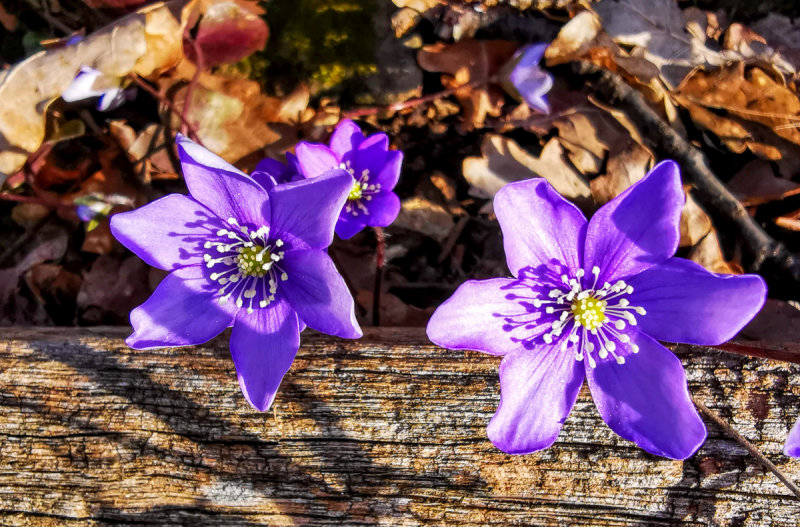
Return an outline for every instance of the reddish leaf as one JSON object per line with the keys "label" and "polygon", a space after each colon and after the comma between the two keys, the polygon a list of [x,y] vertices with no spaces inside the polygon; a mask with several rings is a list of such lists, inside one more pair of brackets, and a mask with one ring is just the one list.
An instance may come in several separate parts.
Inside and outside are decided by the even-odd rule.
{"label": "reddish leaf", "polygon": [[199,63],[195,46],[200,48],[202,63],[206,68],[239,61],[256,51],[264,48],[269,32],[266,23],[258,15],[258,11],[247,4],[243,5],[232,1],[224,1],[205,6],[193,42],[187,38],[184,39],[184,52],[192,62]]}

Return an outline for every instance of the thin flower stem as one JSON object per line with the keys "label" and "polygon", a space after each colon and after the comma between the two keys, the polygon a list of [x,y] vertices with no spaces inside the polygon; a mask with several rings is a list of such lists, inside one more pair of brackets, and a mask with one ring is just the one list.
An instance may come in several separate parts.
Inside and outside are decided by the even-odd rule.
{"label": "thin flower stem", "polygon": [[694,403],[701,412],[723,430],[752,455],[756,458],[761,465],[770,471],[793,493],[800,499],[800,488],[795,484],[775,465],[750,442],[717,414],[693,397]]}
{"label": "thin flower stem", "polygon": [[396,112],[428,102],[440,99],[451,95],[462,89],[480,86],[490,81],[483,79],[478,81],[474,81],[457,87],[448,89],[421,97],[408,100],[403,102],[382,106],[378,106],[363,108],[342,113],[342,118],[350,119],[360,117],[375,115],[382,112]]}
{"label": "thin flower stem", "polygon": [[182,113],[177,111],[173,102],[159,93],[135,73],[128,74],[128,76],[135,84],[146,91],[157,100],[166,106],[172,113],[176,115],[187,128],[187,135],[195,142],[202,146],[204,146],[197,134],[195,128],[187,121]]}
{"label": "thin flower stem", "polygon": [[43,198],[15,194],[7,192],[0,192],[0,199],[9,201],[42,205],[49,208],[72,208],[72,206]]}
{"label": "thin flower stem", "polygon": [[708,347],[729,353],[747,356],[800,364],[800,348],[796,349],[779,349],[759,347],[759,343],[757,342],[751,344],[735,342],[727,342],[722,344]]}
{"label": "thin flower stem", "polygon": [[373,293],[373,304],[372,308],[373,314],[373,326],[380,326],[380,301],[383,272],[385,261],[385,252],[386,248],[385,235],[383,229],[379,227],[374,227],[376,239],[376,260],[375,277]]}
{"label": "thin flower stem", "polygon": [[187,135],[190,127],[188,118],[192,99],[194,92],[199,80],[200,75],[204,67],[204,63],[202,51],[195,39],[191,38],[188,24],[184,34],[184,43],[190,41],[195,54],[195,71],[191,79],[186,91],[182,116],[182,123],[181,130],[183,134]]}

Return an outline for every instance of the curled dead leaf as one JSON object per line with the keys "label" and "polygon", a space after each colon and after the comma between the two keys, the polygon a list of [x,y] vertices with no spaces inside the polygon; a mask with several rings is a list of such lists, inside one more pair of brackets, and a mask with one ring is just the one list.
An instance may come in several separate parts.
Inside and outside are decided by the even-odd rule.
{"label": "curled dead leaf", "polygon": [[516,43],[499,40],[478,40],[466,39],[452,44],[438,43],[424,47],[417,54],[418,64],[426,71],[443,73],[442,82],[445,87],[456,90],[455,95],[463,109],[465,122],[468,127],[482,126],[487,115],[498,116],[504,99],[503,93],[494,86],[489,85],[502,66],[512,57],[518,46]]}
{"label": "curled dead leaf", "polygon": [[557,139],[553,138],[543,148],[540,157],[535,157],[523,149],[512,139],[500,135],[486,134],[481,147],[482,156],[465,158],[462,165],[464,177],[472,187],[471,192],[480,197],[486,198],[493,197],[506,183],[538,177],[542,177],[548,180],[559,193],[583,206],[591,206],[590,189],[587,180],[571,166],[562,147]]}

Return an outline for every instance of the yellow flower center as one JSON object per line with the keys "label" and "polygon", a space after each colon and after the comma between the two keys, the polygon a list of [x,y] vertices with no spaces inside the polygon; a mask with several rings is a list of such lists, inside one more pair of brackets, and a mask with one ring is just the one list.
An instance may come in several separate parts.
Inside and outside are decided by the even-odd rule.
{"label": "yellow flower center", "polygon": [[354,201],[358,200],[362,198],[363,192],[361,184],[359,181],[355,181],[348,195],[348,201]]}
{"label": "yellow flower center", "polygon": [[242,275],[246,276],[263,277],[268,271],[268,267],[266,270],[264,264],[272,261],[270,251],[263,246],[255,245],[247,247],[240,247],[236,259],[236,263]]}
{"label": "yellow flower center", "polygon": [[579,300],[574,300],[570,308],[576,322],[588,330],[592,330],[596,329],[602,325],[606,319],[605,309],[607,304],[606,300],[600,300],[590,296]]}

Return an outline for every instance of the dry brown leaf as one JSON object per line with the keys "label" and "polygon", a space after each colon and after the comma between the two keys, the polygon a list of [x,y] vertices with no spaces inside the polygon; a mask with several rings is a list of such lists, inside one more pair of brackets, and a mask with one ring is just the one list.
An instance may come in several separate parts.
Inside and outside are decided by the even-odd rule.
{"label": "dry brown leaf", "polygon": [[[273,156],[283,152],[296,137],[297,131],[295,126],[276,127],[273,123],[281,123],[280,113],[283,101],[278,98],[262,95],[259,82],[202,72],[192,94],[192,102],[187,116],[206,148],[243,169],[253,168],[267,153],[264,149],[270,145],[282,141]],[[184,81],[192,78],[195,70],[194,65],[185,59],[167,76],[163,76],[159,81],[162,92],[169,92],[174,85],[182,86],[174,92],[176,106],[181,110],[188,88]],[[180,121],[173,114],[172,119],[176,129],[180,127]]]}
{"label": "dry brown leaf", "polygon": [[[466,39],[453,44],[438,43],[424,47],[417,54],[418,64],[426,71],[443,73],[442,84],[451,89],[461,88],[456,90],[455,95],[463,108],[465,124],[469,127],[483,125],[486,115],[499,116],[504,99],[503,93],[497,88],[488,84],[491,79],[512,56],[519,45],[510,41],[490,40],[481,41]],[[475,86],[464,86],[471,83],[488,83]]]}
{"label": "dry brown leaf", "polygon": [[435,7],[441,4],[443,0],[391,0],[398,8],[410,8],[422,13]]}
{"label": "dry brown leaf", "polygon": [[629,137],[624,143],[615,145],[614,151],[610,154],[605,174],[591,180],[590,186],[593,198],[597,204],[606,203],[621,193],[631,185],[644,177],[653,162],[653,156],[650,151]]}
{"label": "dry brown leaf", "polygon": [[440,243],[445,240],[454,227],[455,223],[450,212],[440,205],[424,198],[416,196],[403,201],[401,210],[397,218],[393,223],[393,227],[398,227],[421,233],[434,239]]}
{"label": "dry brown leaf", "polygon": [[[84,275],[84,280],[76,299],[82,322],[94,324],[127,324],[129,311],[147,299],[151,291],[148,266],[136,256],[129,256],[123,260],[110,256],[101,256],[95,260],[91,267]],[[109,283],[117,284],[116,288],[108,288]]]}
{"label": "dry brown leaf", "polygon": [[760,160],[753,160],[746,164],[727,184],[730,190],[747,206],[757,205],[782,199],[787,194],[800,189],[800,185],[783,178],[776,177],[769,162]]}
{"label": "dry brown leaf", "polygon": [[787,17],[773,12],[768,14],[766,17],[752,24],[752,29],[765,37],[770,45],[775,46],[778,51],[796,68],[800,68],[800,18],[793,21]]}
{"label": "dry brown leaf", "polygon": [[171,10],[183,5],[186,0],[176,0],[172,2],[155,4],[119,20],[115,24],[89,36],[74,45],[39,52],[16,65],[0,77],[0,181],[23,164],[29,155],[40,146],[45,136],[44,114],[50,102],[59,96],[70,84],[82,65],[92,67],[109,76],[118,77],[124,76],[136,69],[143,57],[147,56],[145,69],[155,70],[174,61],[174,55],[166,50],[159,39],[147,38],[148,23],[156,24],[155,34],[162,32],[165,17],[173,16]]}
{"label": "dry brown leaf", "polygon": [[564,151],[556,138],[551,139],[543,148],[540,157],[533,156],[522,148],[513,140],[503,136],[494,134],[486,134],[481,147],[482,156],[465,158],[462,165],[464,177],[472,187],[472,193],[484,198],[493,197],[506,183],[538,177],[543,177],[563,196],[583,206],[588,206],[591,202],[589,185],[586,179],[569,164]]}
{"label": "dry brown leaf", "polygon": [[700,207],[691,195],[687,193],[685,202],[680,219],[680,247],[693,247],[705,239],[708,234],[712,231],[713,227],[712,223],[709,217]]}
{"label": "dry brown leaf", "polygon": [[600,19],[590,11],[582,11],[561,28],[556,38],[548,47],[545,53],[545,57],[548,65],[554,65],[581,59],[587,59],[600,66],[613,71],[622,71],[646,84],[658,76],[659,70],[654,64],[641,57],[631,56],[619,47],[608,34],[603,31]]}
{"label": "dry brown leaf", "polygon": [[[724,64],[726,59],[718,52],[706,47],[706,31],[687,31],[687,22],[677,4],[674,0],[603,0],[593,7],[601,19],[604,30],[619,44],[638,47],[643,57],[658,67],[662,79],[671,88],[677,87],[690,71],[699,66]],[[697,19],[693,17],[688,21],[697,24]]]}
{"label": "dry brown leaf", "polygon": [[110,121],[109,130],[111,134],[125,151],[135,173],[139,175],[143,183],[148,183],[154,180],[178,178],[174,172],[175,168],[172,163],[168,150],[172,145],[172,141],[165,142],[164,125],[152,123],[148,125],[137,135],[135,131],[123,121]]}
{"label": "dry brown leaf", "polygon": [[795,305],[776,299],[767,299],[764,306],[750,323],[739,334],[746,339],[773,342],[800,342],[800,309]]}
{"label": "dry brown leaf", "polygon": [[744,63],[738,63],[731,66],[708,72],[697,71],[690,75],[675,94],[675,100],[688,109],[693,120],[699,125],[711,131],[734,152],[740,153],[748,148],[757,155],[765,159],[780,161],[781,172],[790,178],[800,166],[800,101],[797,94],[756,67],[746,69]]}
{"label": "dry brown leaf", "polygon": [[723,274],[740,274],[744,271],[734,263],[725,261],[716,231],[712,229],[701,241],[690,250],[687,256],[689,259],[701,265],[712,272]]}
{"label": "dry brown leaf", "polygon": [[18,24],[17,18],[13,15],[7,12],[5,8],[0,3],[0,23],[9,33],[13,33],[16,29]]}
{"label": "dry brown leaf", "polygon": [[265,21],[260,17],[265,12],[255,1],[245,0],[193,0],[184,8],[180,35],[186,36],[190,31],[193,37],[184,39],[184,53],[189,60],[196,63],[198,59],[195,52],[200,51],[204,67],[208,68],[224,64],[236,62],[265,47],[269,32]]}

